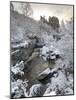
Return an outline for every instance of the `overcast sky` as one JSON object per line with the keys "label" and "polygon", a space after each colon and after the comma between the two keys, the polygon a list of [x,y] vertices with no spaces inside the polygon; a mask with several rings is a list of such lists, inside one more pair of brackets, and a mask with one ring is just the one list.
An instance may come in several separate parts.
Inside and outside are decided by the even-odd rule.
{"label": "overcast sky", "polygon": [[[32,16],[35,20],[39,20],[40,18],[40,16],[45,16],[45,17],[47,20],[49,16],[57,16],[61,22],[62,18],[64,20],[69,20],[72,16],[73,18],[73,6],[63,5],[59,5],[45,4],[40,4],[34,3],[30,3],[31,6],[33,10],[33,15]],[[19,7],[20,3],[19,2],[15,2],[13,3],[15,8],[15,9],[20,11],[20,5]]]}

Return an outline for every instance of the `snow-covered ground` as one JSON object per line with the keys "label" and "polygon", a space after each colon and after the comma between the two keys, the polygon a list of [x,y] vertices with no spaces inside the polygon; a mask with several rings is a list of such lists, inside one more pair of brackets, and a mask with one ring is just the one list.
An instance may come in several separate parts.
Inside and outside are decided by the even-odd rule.
{"label": "snow-covered ground", "polygon": [[[52,29],[53,28],[45,23],[39,21],[35,21],[34,19],[27,17],[16,12],[11,11],[11,63],[11,98],[17,98],[39,96],[43,96],[62,95],[73,94],[74,90],[73,91],[74,86],[73,81],[73,58],[73,20],[70,21],[65,24],[62,22],[59,29],[59,32],[56,32],[56,30]],[[40,76],[46,74],[47,79],[42,76],[44,81],[43,83],[37,80]],[[36,76],[35,75],[36,71],[40,72],[40,70],[43,71]],[[36,68],[39,67],[38,68],[35,72],[35,66]],[[43,64],[45,65],[45,69],[42,67],[44,67]],[[33,71],[32,74],[34,75],[31,75],[31,71]],[[30,77],[30,76],[34,77],[33,79],[31,78]],[[52,75],[50,74],[51,72],[52,74]],[[54,37],[55,35],[55,39]],[[47,69],[46,67],[47,65]],[[37,65],[38,63],[38,66]]]}

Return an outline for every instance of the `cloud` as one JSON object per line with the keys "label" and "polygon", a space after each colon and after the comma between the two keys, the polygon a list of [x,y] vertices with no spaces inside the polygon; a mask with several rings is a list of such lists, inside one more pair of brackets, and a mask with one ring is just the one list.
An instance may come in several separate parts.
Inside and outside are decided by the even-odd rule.
{"label": "cloud", "polygon": [[[69,6],[69,5],[33,4],[33,3],[31,4],[32,7],[34,12],[34,16],[36,16],[37,18],[34,19],[38,19],[38,17],[37,16],[40,16],[40,13],[42,16],[43,14],[48,17],[48,16],[56,16],[59,17],[60,20],[64,19],[64,20],[68,20],[69,18],[73,17],[73,6]],[[39,14],[39,15],[38,15]]]}

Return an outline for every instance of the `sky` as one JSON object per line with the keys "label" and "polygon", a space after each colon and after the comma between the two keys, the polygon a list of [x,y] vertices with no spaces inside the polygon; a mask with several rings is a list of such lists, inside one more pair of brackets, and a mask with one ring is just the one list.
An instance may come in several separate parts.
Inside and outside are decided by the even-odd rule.
{"label": "sky", "polygon": [[[54,5],[50,4],[42,4],[34,3],[30,3],[31,7],[33,10],[33,14],[34,15],[30,16],[36,20],[39,20],[40,18],[40,16],[45,16],[46,20],[47,18],[48,20],[49,16],[55,16],[59,18],[60,22],[63,20],[66,21],[64,20],[69,20],[72,16],[73,18],[73,6],[67,5],[56,5],[52,4]],[[20,13],[20,4],[21,3],[17,2],[12,3],[14,4],[15,10],[18,10]]]}

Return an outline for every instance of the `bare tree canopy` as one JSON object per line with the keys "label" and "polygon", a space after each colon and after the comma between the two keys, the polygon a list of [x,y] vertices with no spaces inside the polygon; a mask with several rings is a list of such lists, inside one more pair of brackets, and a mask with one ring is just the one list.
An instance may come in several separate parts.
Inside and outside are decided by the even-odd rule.
{"label": "bare tree canopy", "polygon": [[13,11],[14,11],[14,7],[11,1],[10,4],[10,10]]}
{"label": "bare tree canopy", "polygon": [[22,12],[25,16],[29,16],[33,14],[33,11],[30,5],[30,3],[26,2],[28,3],[21,3],[21,8]]}

